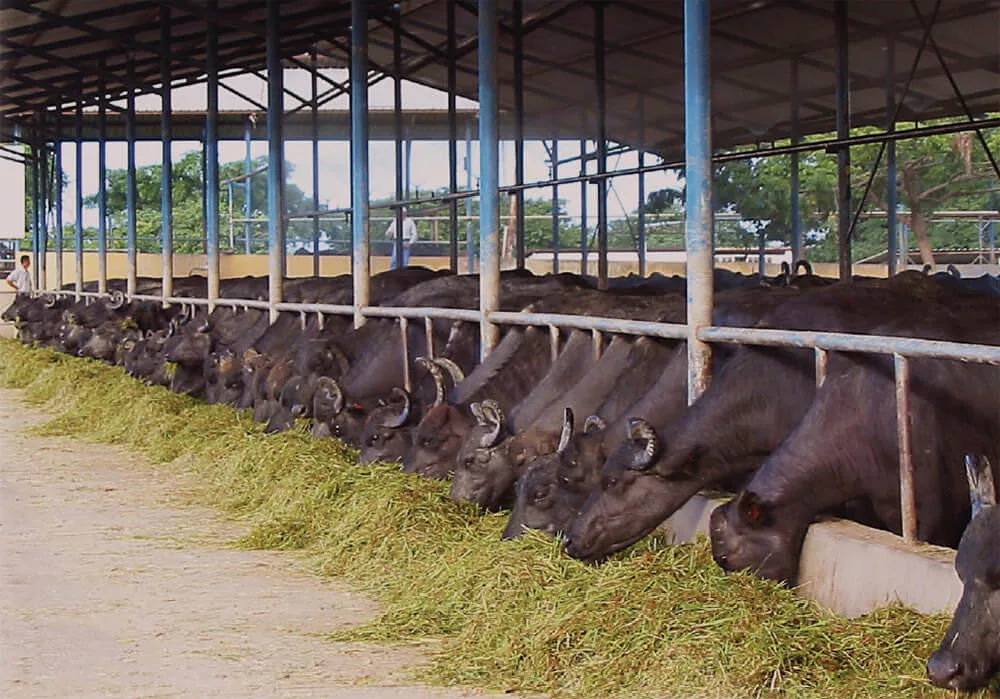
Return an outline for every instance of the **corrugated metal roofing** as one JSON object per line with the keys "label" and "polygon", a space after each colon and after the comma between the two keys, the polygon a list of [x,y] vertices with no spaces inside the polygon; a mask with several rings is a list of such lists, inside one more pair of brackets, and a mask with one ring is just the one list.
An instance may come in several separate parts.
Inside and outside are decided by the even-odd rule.
{"label": "corrugated metal roofing", "polygon": [[[100,65],[105,66],[107,92],[120,95],[126,84],[128,56],[134,56],[136,83],[141,91],[151,91],[159,80],[159,27],[161,8],[170,8],[174,77],[194,80],[203,74],[206,22],[215,19],[220,29],[220,64],[224,71],[261,70],[264,64],[264,2],[219,0],[216,13],[202,0],[135,1],[112,5],[101,0],[3,0],[0,12],[0,115],[7,117],[98,93]],[[711,7],[714,140],[717,147],[744,145],[788,137],[791,127],[793,65],[798,72],[801,133],[833,131],[835,120],[835,68],[834,3],[824,0],[713,0]],[[887,56],[892,45],[895,93],[900,94],[933,17],[932,43],[925,44],[899,114],[902,120],[921,122],[966,112],[938,58],[940,53],[973,116],[1000,111],[1000,0],[852,0],[848,2],[852,125],[885,124]],[[682,3],[678,0],[608,0],[604,2],[607,78],[607,129],[610,140],[638,144],[640,100],[644,111],[645,144],[666,156],[677,156],[683,144],[683,48]],[[523,59],[525,86],[525,118],[534,134],[547,131],[565,138],[596,135],[594,0],[523,0]],[[447,0],[414,0],[401,3],[403,72],[409,79],[442,88],[447,86]],[[281,3],[282,54],[291,58],[317,45],[333,64],[346,60],[349,7],[347,0],[286,0]],[[476,97],[476,1],[456,0],[457,89],[464,97]],[[391,2],[369,2],[372,70],[392,71]],[[499,71],[502,109],[514,107],[513,0],[500,0],[501,18]]]}

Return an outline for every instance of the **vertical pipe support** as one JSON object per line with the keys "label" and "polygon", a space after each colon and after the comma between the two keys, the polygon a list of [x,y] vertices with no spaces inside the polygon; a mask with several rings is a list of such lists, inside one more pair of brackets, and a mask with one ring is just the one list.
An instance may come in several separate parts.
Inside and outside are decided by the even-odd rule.
{"label": "vertical pipe support", "polygon": [[41,139],[39,118],[37,112],[33,122],[31,146],[30,173],[31,219],[30,219],[32,243],[33,267],[30,274],[33,290],[41,290],[43,275],[43,265],[41,261],[44,256],[41,252],[41,228],[40,217],[41,199],[40,192],[41,148],[40,139]]}
{"label": "vertical pipe support", "polygon": [[[401,64],[402,58],[401,35],[401,18],[398,4],[392,12],[393,56],[393,107],[395,186],[395,200],[399,201],[409,194],[409,143],[404,161],[404,142],[402,104],[402,77]],[[404,237],[402,207],[392,208],[396,234],[392,241],[393,249],[392,255],[398,269],[403,267]],[[404,189],[404,171],[407,175]]]}
{"label": "vertical pipe support", "polygon": [[910,544],[917,542],[917,518],[915,494],[909,402],[910,369],[908,359],[901,354],[893,354],[894,365],[899,461],[900,497],[903,540]]}
{"label": "vertical pipe support", "polygon": [[[588,206],[587,202],[588,184],[584,178],[580,184],[581,209],[580,228],[581,233],[580,244],[580,275],[587,275],[588,259]],[[581,138],[579,142],[580,154],[580,177],[583,178],[587,173],[587,161],[586,157],[587,147],[587,142],[586,138]],[[586,120],[584,120],[584,134],[587,127]]]}
{"label": "vertical pipe support", "polygon": [[55,246],[56,250],[55,263],[55,289],[61,289],[64,282],[63,255],[64,242],[63,221],[63,173],[62,150],[63,143],[62,132],[62,104],[56,106],[54,127],[55,131],[54,146],[54,166],[55,170],[54,189],[55,219]]}
{"label": "vertical pipe support", "polygon": [[317,53],[314,47],[310,52],[311,104],[310,124],[311,128],[313,203],[312,233],[313,277],[320,277],[320,253],[319,249],[320,229],[320,221],[318,213],[320,206],[319,183],[319,98]]}
{"label": "vertical pipe support", "polygon": [[[799,155],[797,152],[790,154],[790,210],[792,246],[792,265],[803,259],[802,232],[800,205],[800,169]],[[799,65],[797,59],[793,58],[790,65],[791,77],[791,113],[790,117],[791,127],[791,145],[796,145],[801,141],[800,122],[800,105],[801,99],[799,77]]]}
{"label": "vertical pipe support", "polygon": [[685,156],[687,181],[686,217],[685,232],[687,264],[687,304],[688,400],[691,404],[707,389],[711,371],[711,347],[698,338],[701,328],[711,325],[713,302],[713,232],[711,119],[709,42],[710,36],[709,0],[684,0],[685,144]]}
{"label": "vertical pipe support", "polygon": [[[524,184],[525,174],[524,133],[525,128],[524,113],[523,26],[523,0],[512,0],[512,11],[513,73],[515,135],[515,184],[520,185]],[[516,212],[515,223],[515,253],[517,269],[524,269],[526,261],[525,220],[525,195],[523,189],[518,189],[515,193]]]}
{"label": "vertical pipe support", "polygon": [[500,281],[499,215],[499,155],[497,54],[498,50],[497,31],[497,0],[478,0],[478,25],[479,42],[478,59],[480,121],[479,126],[480,156],[480,310],[482,314],[481,325],[481,354],[484,359],[496,345],[499,339],[499,328],[489,320],[488,314],[499,309]]}
{"label": "vertical pipe support", "polygon": [[428,317],[424,319],[424,324],[426,349],[425,356],[429,359],[435,359],[434,334],[433,319]]}
{"label": "vertical pipe support", "polygon": [[601,357],[603,349],[603,335],[598,329],[591,329],[593,357],[595,361],[599,360]]}
{"label": "vertical pipe support", "polygon": [[[890,277],[897,273],[898,267],[897,192],[897,173],[896,142],[891,140],[886,145],[886,212],[888,272]],[[894,39],[888,38],[886,48],[886,129],[891,132],[895,130],[894,60]]]}
{"label": "vertical pipe support", "polygon": [[[458,183],[457,104],[456,94],[457,88],[457,48],[456,25],[456,0],[447,0],[447,38],[448,122],[449,144],[449,192],[453,194],[458,191]],[[458,273],[458,200],[452,199],[448,202],[449,210],[449,266],[453,273]]]}
{"label": "vertical pipe support", "polygon": [[550,363],[554,365],[558,358],[559,353],[560,331],[559,327],[555,325],[549,325],[550,347]]}
{"label": "vertical pipe support", "polygon": [[641,92],[638,97],[638,116],[639,120],[637,154],[640,171],[638,175],[638,205],[637,212],[638,246],[637,254],[638,260],[638,271],[641,278],[646,276],[647,249],[646,226],[646,192],[645,173],[642,169],[645,165],[645,103],[644,96]]}
{"label": "vertical pipe support", "polygon": [[172,142],[171,47],[171,9],[167,4],[160,7],[160,78],[161,114],[160,118],[161,140],[161,195],[160,199],[161,221],[161,291],[163,306],[167,305],[166,299],[173,296],[173,232],[172,193]]}
{"label": "vertical pipe support", "polygon": [[815,379],[817,388],[821,388],[825,382],[827,376],[828,358],[828,351],[819,347],[814,347],[815,375]]}
{"label": "vertical pipe support", "polygon": [[366,323],[362,310],[369,302],[370,252],[369,219],[369,151],[368,128],[368,45],[366,3],[362,0],[351,0],[351,28],[350,101],[352,180],[352,233],[353,259],[352,263],[354,320],[355,329]]}
{"label": "vertical pipe support", "polygon": [[409,320],[405,317],[398,318],[401,337],[402,359],[404,380],[403,381],[405,390],[409,393],[412,389],[409,355],[409,341],[408,330]]}
{"label": "vertical pipe support", "polygon": [[[272,323],[277,320],[279,313],[275,307],[283,297],[285,232],[284,189],[283,115],[283,71],[281,63],[280,24],[280,0],[267,0],[266,45],[266,55],[268,86],[267,131],[268,141],[268,218],[269,282],[268,286],[269,314]],[[357,4],[359,0],[352,0],[352,5]]]}
{"label": "vertical pipe support", "polygon": [[[597,173],[603,176],[607,171],[606,88],[606,55],[604,3],[594,3],[595,48],[595,68],[597,127]],[[602,176],[596,182],[597,189],[598,277],[598,287],[606,290],[608,283],[608,228],[607,207],[608,179]]]}
{"label": "vertical pipe support", "polygon": [[126,171],[126,214],[127,224],[126,237],[127,259],[127,292],[130,296],[136,293],[137,281],[137,223],[136,218],[137,200],[136,168],[135,91],[134,56],[129,54],[127,66],[127,98],[125,119],[126,155],[127,164]]}
{"label": "vertical pipe support", "polygon": [[559,273],[560,231],[559,198],[558,172],[559,164],[558,135],[555,135],[552,141],[551,156],[551,180],[553,181],[552,190],[552,200],[551,204],[552,212],[552,253],[553,257],[552,272],[555,274]]}
{"label": "vertical pipe support", "polygon": [[244,131],[244,143],[245,147],[244,166],[244,173],[246,177],[244,181],[244,204],[243,208],[244,220],[244,250],[247,255],[252,254],[252,224],[249,220],[252,215],[252,178],[251,173],[253,169],[252,154],[252,136],[253,120],[249,114],[245,120]]}
{"label": "vertical pipe support", "polygon": [[45,133],[47,129],[45,110],[40,110],[38,114],[39,119],[36,123],[37,153],[37,203],[36,210],[38,225],[37,229],[38,233],[34,270],[37,280],[34,287],[37,291],[47,289],[48,210],[49,204],[49,152]]}
{"label": "vertical pipe support", "polygon": [[[471,274],[475,271],[474,266],[474,256],[475,248],[472,237],[472,201],[471,197],[466,197],[465,200],[464,210],[466,219],[466,244],[467,272]],[[466,190],[472,190],[472,126],[470,122],[466,120],[465,129],[465,152]]]}
{"label": "vertical pipe support", "polygon": [[[848,25],[848,9],[847,0],[836,0],[834,13],[836,45],[836,123],[838,140],[848,139],[850,133],[850,103]],[[850,230],[852,217],[850,183],[850,147],[845,145],[840,145],[837,150],[838,214],[838,245],[839,275],[841,280],[851,280],[852,270]]]}
{"label": "vertical pipe support", "polygon": [[[207,264],[207,284],[208,312],[212,312],[219,297],[220,286],[219,231],[219,199],[220,183],[218,137],[219,97],[218,53],[218,28],[213,20],[209,18],[206,29],[206,75],[207,105],[205,128],[205,197]],[[214,16],[218,3],[214,0],[208,0],[209,15]]]}
{"label": "vertical pipe support", "polygon": [[99,176],[97,197],[99,218],[97,247],[98,265],[98,293],[103,294],[107,292],[107,155],[107,101],[105,77],[106,66],[103,57],[99,62],[98,68],[99,74],[98,89],[99,93],[98,110],[98,170]]}
{"label": "vertical pipe support", "polygon": [[75,284],[76,300],[80,301],[80,294],[83,290],[83,192],[82,184],[83,132],[83,106],[82,95],[80,95],[76,104],[75,125],[75,155],[74,190],[75,216],[74,239]]}

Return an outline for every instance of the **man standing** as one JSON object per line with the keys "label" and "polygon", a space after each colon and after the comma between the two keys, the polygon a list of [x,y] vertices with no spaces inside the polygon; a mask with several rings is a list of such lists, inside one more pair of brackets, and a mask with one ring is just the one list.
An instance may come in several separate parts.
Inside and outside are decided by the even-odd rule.
{"label": "man standing", "polygon": [[[401,210],[402,220],[402,267],[408,266],[410,255],[410,246],[418,240],[418,232],[414,221],[408,217],[407,209],[404,206]],[[396,218],[393,218],[385,233],[386,238],[393,242],[390,269],[397,269],[396,248],[395,241],[397,236],[396,225]]]}
{"label": "man standing", "polygon": [[29,272],[30,264],[30,255],[22,255],[20,258],[20,267],[16,268],[6,277],[6,281],[9,287],[20,293],[30,293],[32,289],[31,277]]}

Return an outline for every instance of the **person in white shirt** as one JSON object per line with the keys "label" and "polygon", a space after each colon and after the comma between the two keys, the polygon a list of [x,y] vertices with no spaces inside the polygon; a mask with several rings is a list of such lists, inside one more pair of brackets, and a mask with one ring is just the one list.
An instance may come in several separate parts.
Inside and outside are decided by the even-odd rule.
{"label": "person in white shirt", "polygon": [[11,271],[6,278],[7,285],[19,293],[30,293],[32,289],[31,277],[29,272],[30,264],[30,256],[26,255],[22,255],[20,259],[20,266]]}
{"label": "person in white shirt", "polygon": [[[402,267],[408,266],[410,255],[410,246],[418,240],[418,232],[414,221],[408,217],[407,209],[404,206],[401,210],[402,218],[403,244],[402,257]],[[395,241],[397,236],[396,225],[396,218],[394,218],[385,232],[385,237],[393,242],[392,253],[390,265],[390,269],[397,269],[397,265]]]}

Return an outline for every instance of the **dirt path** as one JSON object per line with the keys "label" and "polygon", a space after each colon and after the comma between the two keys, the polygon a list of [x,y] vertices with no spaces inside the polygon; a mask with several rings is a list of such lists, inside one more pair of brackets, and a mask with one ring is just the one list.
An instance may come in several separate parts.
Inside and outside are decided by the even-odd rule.
{"label": "dirt path", "polygon": [[427,649],[330,643],[318,635],[364,621],[376,612],[374,603],[338,585],[305,574],[292,554],[234,551],[224,546],[241,529],[210,510],[182,503],[179,477],[118,449],[63,439],[39,439],[22,433],[44,416],[22,405],[17,391],[0,390],[0,697],[329,697],[336,699],[459,697],[478,694],[406,684],[406,669],[422,660]]}

